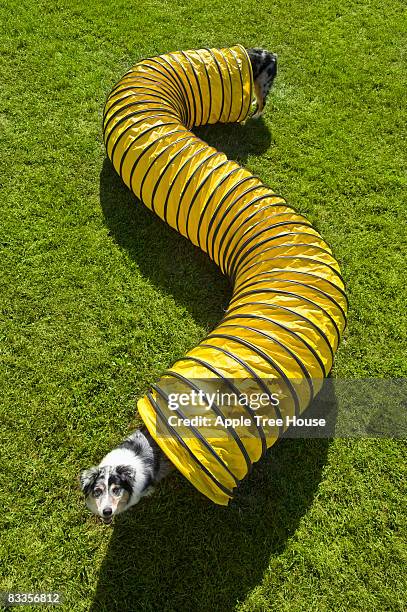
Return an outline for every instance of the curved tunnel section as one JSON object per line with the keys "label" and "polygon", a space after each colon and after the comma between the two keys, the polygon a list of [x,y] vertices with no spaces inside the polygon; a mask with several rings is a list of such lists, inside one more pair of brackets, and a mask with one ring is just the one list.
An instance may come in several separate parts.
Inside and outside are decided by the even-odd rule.
{"label": "curved tunnel section", "polygon": [[[104,138],[108,156],[125,183],[140,200],[173,228],[207,253],[233,283],[233,296],[222,321],[204,340],[173,365],[138,403],[138,409],[148,429],[167,456],[195,487],[216,503],[227,504],[239,482],[286,428],[287,417],[301,414],[322,386],[323,378],[329,373],[346,321],[347,300],[339,267],[328,246],[306,218],[294,211],[282,197],[261,183],[259,179],[193,134],[191,128],[201,125],[244,121],[250,115],[253,93],[252,69],[246,50],[238,45],[228,49],[204,49],[172,53],[142,60],[123,76],[111,92],[104,109]],[[176,405],[171,399],[185,393],[196,399]],[[223,399],[228,395],[242,399],[236,405]],[[262,398],[261,406],[254,406],[247,398]]]}

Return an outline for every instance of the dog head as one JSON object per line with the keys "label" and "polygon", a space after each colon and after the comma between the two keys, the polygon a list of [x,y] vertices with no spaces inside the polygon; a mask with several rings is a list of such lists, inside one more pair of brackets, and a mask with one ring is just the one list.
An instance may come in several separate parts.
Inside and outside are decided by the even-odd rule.
{"label": "dog head", "polygon": [[264,49],[257,48],[248,49],[248,53],[252,66],[255,92],[257,103],[257,108],[255,114],[252,116],[255,118],[259,117],[263,113],[267,96],[272,86],[274,80],[277,74],[277,55]]}
{"label": "dog head", "polygon": [[84,494],[87,507],[96,515],[102,518],[104,524],[110,524],[114,516],[120,514],[139,501],[141,497],[147,493],[144,483],[138,483],[136,472],[134,466],[124,465],[113,466],[105,465],[103,466],[96,466],[84,471],[80,474],[80,483],[81,489]]}

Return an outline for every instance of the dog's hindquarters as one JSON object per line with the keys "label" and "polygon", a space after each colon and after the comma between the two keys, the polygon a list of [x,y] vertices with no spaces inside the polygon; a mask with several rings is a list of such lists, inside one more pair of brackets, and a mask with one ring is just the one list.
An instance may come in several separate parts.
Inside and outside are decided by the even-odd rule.
{"label": "dog's hindquarters", "polygon": [[264,110],[266,99],[277,73],[277,55],[261,48],[252,48],[247,50],[251,63],[253,72],[254,86],[257,104],[257,108],[253,118],[257,118],[261,116]]}

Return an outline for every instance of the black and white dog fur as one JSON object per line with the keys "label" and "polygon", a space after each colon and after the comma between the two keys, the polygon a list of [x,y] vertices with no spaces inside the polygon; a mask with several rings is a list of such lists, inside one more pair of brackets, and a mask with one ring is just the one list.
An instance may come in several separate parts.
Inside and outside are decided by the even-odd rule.
{"label": "black and white dog fur", "polygon": [[257,108],[252,118],[258,118],[263,114],[267,96],[271,88],[277,73],[277,55],[275,54],[260,48],[252,48],[247,50],[252,66],[255,92],[257,104]]}
{"label": "black and white dog fur", "polygon": [[[110,524],[114,516],[123,512],[138,503],[141,498],[151,495],[154,491],[155,485],[172,470],[172,466],[164,454],[148,432],[146,428],[134,432],[103,458],[99,465],[82,472],[80,476],[80,484],[85,497],[87,507],[96,515],[102,518],[104,523]],[[247,50],[252,64],[257,108],[253,117],[257,118],[263,113],[267,95],[270,90],[277,72],[277,55],[259,48],[252,48]]]}
{"label": "black and white dog fur", "polygon": [[139,502],[141,498],[152,494],[157,483],[172,470],[172,466],[146,429],[137,430],[103,458],[99,465],[84,471],[80,474],[80,484],[85,497],[87,507],[96,515],[101,517],[105,524],[110,524],[114,516],[123,512]]}

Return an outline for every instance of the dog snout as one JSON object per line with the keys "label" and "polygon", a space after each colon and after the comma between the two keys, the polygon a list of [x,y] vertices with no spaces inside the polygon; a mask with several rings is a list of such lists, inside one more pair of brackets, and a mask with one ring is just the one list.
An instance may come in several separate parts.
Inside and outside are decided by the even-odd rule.
{"label": "dog snout", "polygon": [[105,507],[103,510],[103,516],[107,518],[111,517],[112,515],[112,508],[108,507]]}

